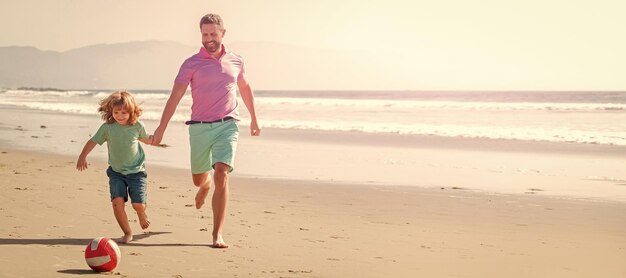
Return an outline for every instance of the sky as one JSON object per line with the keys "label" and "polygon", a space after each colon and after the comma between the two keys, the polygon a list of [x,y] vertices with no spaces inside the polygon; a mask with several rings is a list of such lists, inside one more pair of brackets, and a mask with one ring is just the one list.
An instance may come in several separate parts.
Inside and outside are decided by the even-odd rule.
{"label": "sky", "polygon": [[396,0],[332,0],[184,1],[138,0],[134,1],[94,0],[2,0],[0,7],[0,46],[34,46],[42,50],[64,51],[94,44],[149,40],[169,40],[191,45],[199,45],[197,25],[200,17],[209,12],[218,13],[223,17],[227,31],[225,42],[271,42],[306,47],[357,53],[383,61],[385,70],[397,72],[395,81],[403,88],[412,90],[451,89],[484,90],[625,90],[626,38],[623,34],[626,27],[626,0],[417,0],[410,1]]}

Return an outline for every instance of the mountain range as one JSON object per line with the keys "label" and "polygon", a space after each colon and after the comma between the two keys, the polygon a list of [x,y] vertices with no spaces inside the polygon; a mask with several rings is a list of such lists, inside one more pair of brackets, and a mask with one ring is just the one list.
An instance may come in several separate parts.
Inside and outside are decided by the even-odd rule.
{"label": "mountain range", "polygon": [[[34,47],[24,46],[14,46],[0,47],[0,87],[12,88],[19,87],[48,87],[66,89],[169,89],[182,62],[188,57],[198,52],[200,46],[194,47],[171,41],[139,41],[123,43],[93,45],[62,52],[40,50]],[[347,51],[328,50],[266,42],[239,42],[225,45],[230,49],[245,58],[247,76],[254,89],[276,90],[293,89],[297,90],[338,89],[378,89],[389,82],[382,67],[372,64],[373,58]]]}

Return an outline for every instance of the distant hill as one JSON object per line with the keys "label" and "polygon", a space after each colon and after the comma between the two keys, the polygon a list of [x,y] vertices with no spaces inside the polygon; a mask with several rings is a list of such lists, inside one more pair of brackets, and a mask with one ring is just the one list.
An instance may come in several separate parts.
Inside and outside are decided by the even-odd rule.
{"label": "distant hill", "polygon": [[90,89],[111,88],[128,88],[141,89],[166,88],[170,87],[175,74],[182,61],[194,52],[195,48],[172,42],[148,41],[89,46],[64,52],[42,51],[32,47],[0,47],[0,85],[7,87],[14,87],[23,86]]}
{"label": "distant hill", "polygon": [[[169,41],[144,41],[126,43],[93,45],[63,52],[49,51],[42,51],[32,47],[0,47],[0,87],[50,87],[66,89],[170,89],[174,78],[182,62],[188,57],[196,53],[200,46],[189,46]],[[245,58],[248,77],[254,89],[329,89],[366,88],[375,89],[386,83],[380,67],[372,65],[372,58],[346,52],[325,50],[272,43],[254,42],[241,42],[226,45],[232,50]]]}

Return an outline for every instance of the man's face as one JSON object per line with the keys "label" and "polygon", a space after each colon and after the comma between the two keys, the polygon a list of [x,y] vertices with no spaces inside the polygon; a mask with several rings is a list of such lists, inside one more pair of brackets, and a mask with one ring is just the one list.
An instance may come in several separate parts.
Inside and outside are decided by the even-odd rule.
{"label": "man's face", "polygon": [[206,50],[210,53],[215,53],[221,51],[222,39],[224,36],[225,31],[221,27],[216,24],[201,24],[202,43]]}

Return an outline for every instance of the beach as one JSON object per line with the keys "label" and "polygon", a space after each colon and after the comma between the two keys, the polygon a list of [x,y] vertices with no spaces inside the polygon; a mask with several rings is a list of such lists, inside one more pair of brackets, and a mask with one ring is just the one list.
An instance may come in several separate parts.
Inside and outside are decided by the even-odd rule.
{"label": "beach", "polygon": [[[131,244],[121,245],[122,261],[110,275],[125,277],[568,277],[626,277],[626,174],[625,93],[510,93],[296,92],[261,92],[257,99],[263,132],[260,137],[249,136],[247,115],[241,115],[239,144],[230,183],[230,196],[224,233],[229,249],[211,249],[212,214],[209,204],[197,211],[194,206],[195,189],[190,178],[188,133],[183,121],[188,118],[187,98],[169,125],[163,140],[167,147],[143,146],[147,157],[149,229],[142,231],[129,204],[127,210],[135,236]],[[96,147],[89,157],[89,169],[81,173],[74,168],[78,154],[102,122],[95,110],[97,101],[108,91],[8,90],[0,91],[0,177],[3,193],[0,197],[0,268],[4,277],[67,277],[93,273],[84,261],[85,246],[95,237],[120,238],[121,232],[112,213],[108,190],[106,145]],[[167,91],[136,93],[145,111],[141,118],[149,134],[155,130]]]}
{"label": "beach", "polygon": [[626,1],[281,1],[132,1],[24,0],[3,2],[0,30],[0,278],[37,277],[202,278],[206,277],[335,278],[626,278],[626,37],[620,35],[626,25]]}
{"label": "beach", "polygon": [[[164,140],[170,148],[146,147],[148,179],[148,214],[152,224],[147,231],[141,231],[131,208],[126,206],[136,239],[131,244],[121,245],[122,261],[112,274],[123,277],[533,277],[626,277],[626,180],[623,169],[625,149],[621,146],[524,141],[365,134],[356,132],[308,131],[285,129],[266,129],[260,138],[249,137],[243,125],[235,170],[230,183],[230,198],[224,236],[230,247],[226,249],[210,249],[212,215],[208,205],[199,210],[194,209],[195,190],[184,160],[186,156],[185,125],[172,122]],[[106,173],[106,146],[98,146],[90,158],[90,168],[83,173],[75,170],[76,156],[99,122],[99,118],[5,107],[0,112],[2,116],[2,145],[0,156],[0,177],[4,194],[0,195],[0,265],[3,277],[67,277],[93,273],[84,262],[84,249],[91,239],[103,236],[114,238],[121,236],[110,206]],[[157,123],[147,120],[147,129],[153,129]]]}
{"label": "beach", "polygon": [[[489,194],[451,188],[435,189],[400,186],[379,186],[234,177],[231,181],[231,195],[224,237],[231,246],[227,249],[210,249],[211,213],[208,205],[197,211],[193,206],[194,190],[187,170],[149,166],[149,199],[148,214],[152,223],[147,232],[141,232],[134,214],[129,214],[136,241],[120,246],[123,260],[113,274],[128,277],[432,277],[624,277],[626,270],[622,260],[626,257],[626,205],[620,202],[570,200],[523,194],[517,195]],[[110,209],[104,161],[93,162],[88,171],[79,173],[74,169],[75,157],[14,150],[3,148],[0,157],[0,175],[5,193],[1,195],[0,264],[4,277],[65,277],[91,273],[83,258],[85,247],[92,238],[103,236],[115,238],[121,235]]]}

